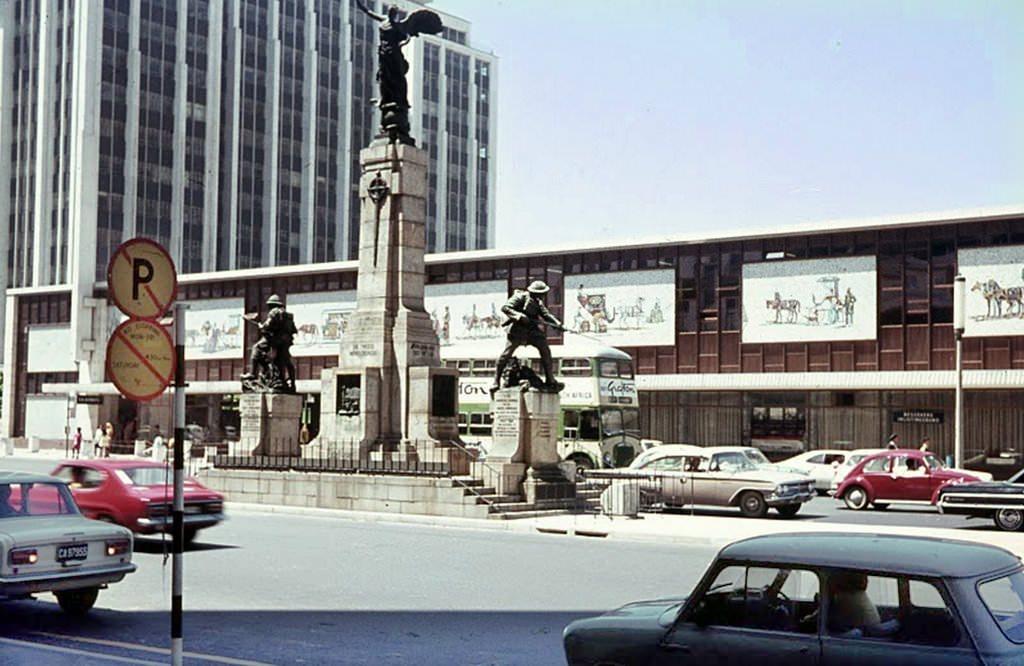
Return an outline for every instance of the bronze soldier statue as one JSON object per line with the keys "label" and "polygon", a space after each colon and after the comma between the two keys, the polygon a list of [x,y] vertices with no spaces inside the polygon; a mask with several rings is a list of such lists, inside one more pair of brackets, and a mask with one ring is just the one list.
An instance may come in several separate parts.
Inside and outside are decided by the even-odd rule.
{"label": "bronze soldier statue", "polygon": [[290,393],[295,393],[295,368],[290,353],[290,349],[297,331],[292,314],[286,311],[280,297],[274,293],[265,302],[270,308],[266,319],[262,324],[257,321],[258,315],[245,314],[245,319],[259,328],[260,338],[252,347],[250,358],[250,372],[242,376],[243,391]]}
{"label": "bronze soldier statue", "polygon": [[410,107],[407,96],[407,83],[405,78],[409,67],[401,49],[410,39],[420,34],[439,34],[443,28],[440,17],[432,11],[423,9],[412,12],[405,19],[399,19],[400,11],[394,6],[390,6],[386,16],[372,11],[360,0],[355,0],[360,9],[379,23],[378,68],[376,76],[380,90],[379,107],[381,111],[381,132],[388,137],[391,143],[399,142],[410,145],[416,144],[409,134],[410,130],[408,112]]}
{"label": "bronze soldier statue", "polygon": [[540,353],[545,382],[540,390],[551,392],[559,392],[565,386],[554,379],[552,355],[542,325],[550,326],[562,331],[566,330],[547,308],[543,299],[549,288],[543,281],[537,280],[530,284],[526,291],[517,290],[501,309],[509,319],[502,326],[509,326],[506,345],[497,362],[495,382],[491,389],[492,393],[501,387],[503,373],[517,348],[521,346],[534,346]]}

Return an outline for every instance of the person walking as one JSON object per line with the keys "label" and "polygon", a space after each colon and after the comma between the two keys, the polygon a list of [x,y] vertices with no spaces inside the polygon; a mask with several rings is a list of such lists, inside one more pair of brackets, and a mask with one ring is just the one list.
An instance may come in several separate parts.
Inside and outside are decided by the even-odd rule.
{"label": "person walking", "polygon": [[105,431],[103,425],[99,425],[96,430],[93,437],[93,443],[92,456],[95,458],[101,457],[102,451],[102,440],[103,440]]}
{"label": "person walking", "polygon": [[114,431],[113,425],[108,421],[101,430],[101,434],[99,436],[99,443],[100,457],[109,458]]}
{"label": "person walking", "polygon": [[899,435],[893,432],[889,437],[885,447],[890,450],[899,448]]}
{"label": "person walking", "polygon": [[71,456],[74,460],[80,458],[80,455],[83,437],[81,427],[77,427],[76,431],[72,437]]}
{"label": "person walking", "polygon": [[930,438],[926,436],[921,440],[920,451],[923,452],[930,452]]}

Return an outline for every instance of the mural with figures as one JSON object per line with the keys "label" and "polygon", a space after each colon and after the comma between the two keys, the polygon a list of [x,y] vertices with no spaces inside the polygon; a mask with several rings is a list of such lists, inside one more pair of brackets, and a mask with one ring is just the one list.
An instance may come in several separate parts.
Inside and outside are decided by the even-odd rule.
{"label": "mural with figures", "polygon": [[458,284],[426,285],[424,303],[442,347],[465,343],[505,339],[507,329],[500,326],[506,319],[500,309],[508,298],[506,281],[500,280]]}
{"label": "mural with figures", "polygon": [[675,311],[674,270],[653,270],[595,274],[567,275],[564,279],[564,323],[566,327],[612,346],[674,345]]}
{"label": "mural with figures", "polygon": [[875,257],[844,258],[754,263],[743,265],[742,300],[743,319],[742,328],[742,342],[747,343],[790,342],[875,339],[877,335],[877,281]]}
{"label": "mural with figures", "polygon": [[963,249],[958,251],[958,264],[960,273],[966,278],[965,307],[965,336],[1024,335],[1024,245],[994,248]]}
{"label": "mural with figures", "polygon": [[298,332],[294,339],[291,351],[292,356],[323,356],[338,355],[340,348],[340,342],[347,327],[348,317],[356,308],[357,294],[354,290],[319,293],[293,294],[286,297],[286,309],[292,313]]}
{"label": "mural with figures", "polygon": [[243,326],[247,325],[243,319],[244,300],[239,298],[187,301],[189,307],[185,311],[185,358],[189,360],[196,359],[216,359],[239,358],[243,356],[244,333]]}

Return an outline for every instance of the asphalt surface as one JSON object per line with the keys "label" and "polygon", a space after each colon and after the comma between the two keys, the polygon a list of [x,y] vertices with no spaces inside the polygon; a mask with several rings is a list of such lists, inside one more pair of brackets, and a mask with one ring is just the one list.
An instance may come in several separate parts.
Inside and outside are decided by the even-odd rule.
{"label": "asphalt surface", "polygon": [[[994,529],[990,520],[975,520],[969,529],[959,528],[811,521],[797,518],[787,520],[772,516],[762,519],[744,518],[730,514],[642,513],[635,517],[594,514],[578,514],[516,519],[474,519],[434,516],[365,512],[233,502],[228,496],[227,510],[299,515],[336,516],[353,520],[430,525],[538,533],[562,534],[575,537],[657,541],[671,543],[722,546],[741,539],[764,534],[810,532],[893,533],[977,542],[1002,547],[1024,557],[1024,532],[1004,532]],[[38,452],[16,449],[13,456],[0,458],[0,467],[26,468],[47,472],[57,461],[65,458],[63,450],[43,450]]]}

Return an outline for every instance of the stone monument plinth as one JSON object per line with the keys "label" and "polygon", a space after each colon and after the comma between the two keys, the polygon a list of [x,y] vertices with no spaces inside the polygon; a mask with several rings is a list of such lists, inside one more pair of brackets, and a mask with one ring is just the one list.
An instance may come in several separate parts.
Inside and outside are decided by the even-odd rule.
{"label": "stone monument plinth", "polygon": [[424,304],[425,211],[427,151],[412,146],[378,139],[360,153],[363,174],[359,189],[362,194],[357,305],[348,320],[339,351],[338,366],[322,370],[320,449],[356,453],[361,460],[404,458],[417,461],[449,464],[453,473],[465,473],[469,465],[464,453],[446,444],[457,437],[457,370],[441,367],[438,339]]}
{"label": "stone monument plinth", "polygon": [[575,498],[575,484],[566,478],[557,449],[560,398],[558,394],[533,390],[524,391],[519,387],[510,387],[497,390],[492,397],[492,445],[487,454],[486,462],[478,466],[479,473],[488,485],[493,485],[499,495],[524,494],[527,502],[533,504],[547,500]]}
{"label": "stone monument plinth", "polygon": [[239,405],[241,419],[240,444],[244,452],[256,456],[301,456],[301,449],[298,438],[300,425],[303,396],[292,394],[262,392],[258,393],[241,393]]}

